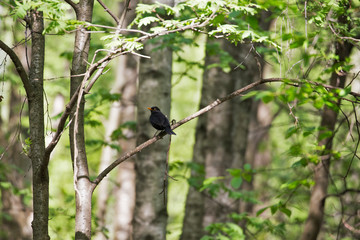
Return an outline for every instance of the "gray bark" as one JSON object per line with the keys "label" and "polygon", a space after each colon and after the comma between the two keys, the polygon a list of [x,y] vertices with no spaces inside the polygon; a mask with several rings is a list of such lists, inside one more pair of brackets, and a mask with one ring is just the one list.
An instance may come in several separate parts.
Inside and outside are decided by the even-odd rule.
{"label": "gray bark", "polygon": [[[131,239],[132,231],[132,227],[133,213],[135,205],[135,175],[134,162],[130,160],[123,163],[119,166],[117,174],[116,181],[120,185],[115,191],[116,203],[115,208],[114,231],[115,233],[114,240],[124,240]],[[119,65],[121,64],[123,72],[119,77],[119,81],[122,83],[121,88],[122,95],[120,112],[120,122],[123,123],[136,120],[136,106],[135,106],[138,59],[133,56],[125,56],[119,60]],[[124,129],[123,133],[125,137],[118,141],[123,152],[127,152],[136,147],[135,131],[131,129]]]}
{"label": "gray bark", "polygon": [[[204,206],[204,195],[198,190],[201,186],[203,178],[202,174],[192,170],[191,175],[192,179],[196,179],[196,183],[194,180],[195,187],[190,187],[187,196],[185,210],[185,214],[183,222],[182,234],[180,240],[191,240],[200,239],[204,234],[203,226]],[[205,166],[205,143],[207,138],[206,129],[207,118],[208,114],[204,114],[198,118],[196,129],[195,143],[193,153],[193,157],[192,161],[197,164]],[[201,108],[207,105],[209,98],[208,100],[203,93],[200,102],[200,108]]]}
{"label": "gray bark", "polygon": [[31,140],[30,151],[29,156],[32,162],[33,178],[33,202],[34,218],[32,223],[33,233],[33,239],[49,239],[48,233],[49,203],[49,178],[47,161],[44,160],[45,147],[44,128],[44,117],[43,94],[43,78],[44,60],[45,38],[42,34],[44,28],[43,21],[43,17],[42,13],[35,10],[30,11],[30,24],[32,44],[31,54],[31,63],[29,75],[29,79],[31,86],[31,92],[27,92],[29,107],[30,138]]}
{"label": "gray bark", "polygon": [[[225,170],[228,168],[241,168],[246,162],[253,161],[245,158],[247,150],[250,120],[256,115],[256,110],[251,99],[242,102],[240,98],[236,98],[231,101],[212,111],[205,115],[200,116],[196,130],[196,142],[194,148],[193,162],[205,165],[206,177],[217,176],[223,176],[227,174]],[[242,62],[246,70],[236,69],[234,65],[229,73],[225,73],[219,68],[213,68],[204,72],[202,94],[200,108],[234,90],[242,87],[258,79],[261,74],[261,68],[259,72],[258,61],[255,61],[254,54],[249,53],[251,46],[243,44],[237,47],[223,40],[219,41],[221,48],[228,52],[237,62]],[[186,240],[199,239],[203,235],[203,231],[199,226],[205,227],[210,223],[222,221],[226,221],[226,214],[232,211],[238,211],[240,202],[235,202],[222,193],[215,199],[206,198],[194,188],[190,187],[187,198],[183,230],[181,239]],[[215,54],[211,57],[207,51],[205,62],[205,66],[214,63],[219,63],[220,59]],[[262,11],[260,23],[262,28],[268,29],[270,23],[265,20],[270,13]],[[251,184],[243,183],[243,187],[249,191],[251,188]],[[241,203],[243,208],[251,209],[251,206],[246,206],[246,203]],[[192,177],[196,177],[197,173],[192,172]]]}
{"label": "gray bark", "polygon": [[[85,104],[84,97],[82,97],[77,118],[78,129],[76,134],[74,134],[74,120],[70,126],[70,144],[72,160],[74,168],[75,193],[76,205],[75,228],[75,239],[91,239],[91,209],[92,185],[89,176],[85,145],[84,128],[84,108]],[[78,75],[86,72],[90,42],[90,34],[80,30],[76,31],[72,64],[71,75]],[[92,22],[93,3],[94,4],[93,0],[80,0],[74,7],[76,14],[77,20],[81,21]],[[81,83],[83,77],[71,77],[70,99]],[[75,120],[74,116],[75,108],[73,108],[69,118]],[[77,158],[74,157],[74,151],[77,151]],[[73,148],[76,144],[77,149]]]}
{"label": "gray bark", "polygon": [[[225,169],[242,167],[245,162],[245,154],[247,146],[248,130],[251,114],[252,99],[241,103],[241,98],[236,98],[229,102],[225,103],[220,107],[215,109],[207,114],[200,117],[197,127],[193,161],[201,164],[205,164],[206,177],[223,176],[227,174]],[[259,77],[259,72],[256,62],[251,54],[245,59],[250,49],[250,46],[243,45],[236,47],[225,41],[220,41],[221,47],[232,55],[233,58],[240,62],[244,60],[245,71],[238,69],[234,70],[234,65],[230,73],[225,73],[219,68],[213,68],[204,72],[202,95],[200,108],[204,106],[215,99],[223,96],[250,83]],[[206,198],[191,187],[188,194],[185,217],[184,222],[182,239],[199,239],[202,235],[202,231],[198,230],[200,225],[203,228],[211,223],[225,221],[227,213],[235,211],[239,208],[239,203],[232,200],[224,193],[220,193],[216,199]],[[220,61],[217,55],[206,55],[205,65],[216,63]]]}
{"label": "gray bark", "polygon": [[[162,195],[159,195],[163,188],[164,171],[167,152],[169,145],[169,135],[137,154],[135,166],[136,174],[136,199],[133,226],[133,239],[141,240],[160,239],[166,239],[166,234],[167,212],[165,203]],[[150,113],[147,107],[158,106],[165,115],[169,116],[171,98],[172,52],[167,49],[163,49],[152,53],[152,50],[155,46],[152,44],[146,44],[143,53],[152,57],[149,59],[141,59],[140,63],[138,92],[137,133],[137,144],[142,143],[152,137],[156,131],[149,123],[149,117]],[[173,6],[173,1],[159,1],[162,2]],[[147,4],[153,1],[146,1]]]}
{"label": "gray bark", "polygon": [[[101,228],[111,224],[114,231],[113,239],[118,240],[125,240],[130,239],[132,227],[133,212],[135,203],[135,173],[133,161],[127,161],[117,166],[116,175],[116,186],[110,185],[110,181],[104,179],[97,189],[97,222]],[[138,66],[138,58],[131,55],[123,55],[116,62],[116,77],[112,92],[121,94],[121,101],[112,103],[106,127],[106,141],[111,141],[110,136],[114,130],[115,130],[122,124],[129,121],[135,121],[136,107],[135,108],[136,89]],[[126,128],[122,130],[124,137],[118,140],[122,153],[127,152],[134,148],[136,144],[135,133],[132,129]],[[101,171],[110,165],[114,158],[118,153],[112,147],[107,146],[103,148],[100,167]],[[126,16],[122,24],[125,28],[135,17],[135,9],[138,1],[131,1]],[[110,206],[107,203],[110,194],[116,197],[115,206]],[[124,2],[118,3],[120,7],[119,17],[124,10]],[[106,216],[109,209],[111,223],[106,224]],[[107,239],[102,233],[98,233],[95,239]]]}

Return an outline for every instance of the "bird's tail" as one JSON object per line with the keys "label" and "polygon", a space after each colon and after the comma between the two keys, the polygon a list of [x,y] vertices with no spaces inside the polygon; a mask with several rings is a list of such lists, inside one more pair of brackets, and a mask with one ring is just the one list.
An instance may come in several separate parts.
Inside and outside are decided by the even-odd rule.
{"label": "bird's tail", "polygon": [[176,135],[176,133],[172,131],[173,130],[169,127],[168,127],[166,128],[165,129],[166,133],[170,135]]}

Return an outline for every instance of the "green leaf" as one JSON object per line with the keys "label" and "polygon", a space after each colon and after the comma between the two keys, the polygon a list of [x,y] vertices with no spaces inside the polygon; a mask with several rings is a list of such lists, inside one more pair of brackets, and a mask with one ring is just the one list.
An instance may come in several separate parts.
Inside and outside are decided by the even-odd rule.
{"label": "green leaf", "polygon": [[298,132],[299,128],[295,126],[291,126],[293,127],[288,128],[285,134],[285,139],[287,139],[293,135],[294,134]]}
{"label": "green leaf", "polygon": [[146,26],[154,22],[158,22],[160,21],[159,19],[155,17],[149,16],[150,17],[146,17],[141,19],[140,20],[138,24],[138,26],[139,28],[143,26]]}
{"label": "green leaf", "polygon": [[300,167],[298,166],[306,167],[308,164],[308,162],[306,158],[301,158],[300,160],[295,162],[296,163],[293,163],[291,167],[293,168]]}
{"label": "green leaf", "polygon": [[230,173],[230,175],[234,177],[238,177],[241,176],[242,169],[238,169],[237,168],[233,169],[227,169],[226,171]]}
{"label": "green leaf", "polygon": [[244,180],[240,177],[236,177],[232,178],[231,182],[231,186],[236,189],[238,189],[241,185],[243,181]]}
{"label": "green leaf", "polygon": [[247,164],[244,164],[244,170],[247,171],[251,171],[252,169],[250,164],[249,163],[245,163]]}
{"label": "green leaf", "polygon": [[211,177],[206,179],[205,179],[203,183],[203,185],[208,185],[213,183],[219,180],[224,179],[224,177]]}
{"label": "green leaf", "polygon": [[253,32],[251,31],[243,31],[242,38],[244,39],[252,35]]}
{"label": "green leaf", "polygon": [[87,124],[91,126],[91,127],[95,127],[103,125],[101,124],[103,123],[97,120],[89,119],[85,119],[85,124]]}
{"label": "green leaf", "polygon": [[341,89],[339,92],[339,97],[344,97],[350,93],[351,91],[351,87],[346,87],[348,88]]}
{"label": "green leaf", "polygon": [[268,103],[274,99],[274,93],[270,91],[263,91],[259,92],[256,96],[255,99],[261,99],[264,103]]}
{"label": "green leaf", "polygon": [[312,134],[314,134],[315,130],[316,132],[316,127],[304,127],[303,132],[303,136],[306,137]]}
{"label": "green leaf", "polygon": [[249,172],[245,172],[242,174],[242,178],[244,178],[247,182],[251,182],[252,178],[252,174],[248,173]]}
{"label": "green leaf", "polygon": [[250,92],[249,92],[242,96],[241,98],[243,101],[247,99],[252,98],[252,97],[257,95],[259,92],[260,91],[252,91]]}
{"label": "green leaf", "polygon": [[139,13],[152,13],[156,6],[154,4],[150,5],[151,4],[146,4],[138,3],[136,7],[136,12]]}
{"label": "green leaf", "polygon": [[285,214],[289,217],[290,217],[292,212],[290,212],[292,211],[285,207],[280,207],[279,210]]}
{"label": "green leaf", "polygon": [[289,154],[292,156],[298,156],[302,153],[303,149],[301,144],[300,143],[296,143],[292,145],[291,145],[289,149]]}
{"label": "green leaf", "polygon": [[277,212],[278,208],[278,204],[274,205],[273,204],[270,208],[272,215],[273,215]]}
{"label": "green leaf", "polygon": [[256,216],[258,216],[268,209],[270,207],[265,207],[261,209],[256,212]]}
{"label": "green leaf", "polygon": [[314,104],[313,104],[315,108],[319,109],[323,108],[324,102],[323,98],[319,97],[317,97],[314,102]]}
{"label": "green leaf", "polygon": [[13,185],[9,182],[1,182],[0,180],[0,188],[5,189],[10,189],[12,186]]}
{"label": "green leaf", "polygon": [[319,136],[319,141],[324,140],[322,139],[326,139],[332,137],[333,133],[332,131],[323,131],[325,132],[321,132]]}

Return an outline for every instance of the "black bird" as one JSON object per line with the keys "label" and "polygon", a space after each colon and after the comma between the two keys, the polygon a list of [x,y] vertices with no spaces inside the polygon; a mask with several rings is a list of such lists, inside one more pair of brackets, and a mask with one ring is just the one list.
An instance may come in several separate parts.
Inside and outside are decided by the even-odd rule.
{"label": "black bird", "polygon": [[158,130],[165,130],[166,133],[170,135],[176,135],[171,129],[169,121],[166,116],[162,113],[158,107],[154,106],[150,108],[148,108],[151,112],[151,114],[149,120],[153,127]]}

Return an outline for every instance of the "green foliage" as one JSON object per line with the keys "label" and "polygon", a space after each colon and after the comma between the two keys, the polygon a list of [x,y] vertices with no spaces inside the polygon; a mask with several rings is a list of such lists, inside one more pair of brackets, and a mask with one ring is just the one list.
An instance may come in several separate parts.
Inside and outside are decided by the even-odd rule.
{"label": "green foliage", "polygon": [[206,227],[206,231],[207,231],[213,236],[208,236],[208,235],[201,238],[201,240],[231,240],[235,239],[240,240],[245,240],[245,235],[243,231],[239,225],[229,222],[225,223],[213,223]]}
{"label": "green foliage", "polygon": [[30,138],[26,138],[24,144],[23,142],[22,147],[24,154],[27,154],[25,155],[29,154],[31,143],[32,145],[32,140]]}
{"label": "green foliage", "polygon": [[28,0],[22,1],[14,0],[15,7],[13,9],[11,14],[17,19],[23,19],[27,17],[29,11],[36,9],[38,11],[43,12],[45,19],[48,20],[47,24],[44,30],[43,34],[54,32],[59,34],[63,34],[67,31],[72,30],[77,26],[82,24],[84,24],[74,20],[69,21],[63,17],[66,16],[65,11],[69,9],[69,5],[63,1],[57,0]]}
{"label": "green foliage", "polygon": [[235,189],[238,189],[241,185],[243,181],[243,179],[247,181],[247,182],[251,182],[252,178],[253,173],[254,175],[254,170],[252,169],[250,164],[245,164],[243,169],[230,169],[226,170],[231,174],[232,178],[230,182],[231,186]]}

